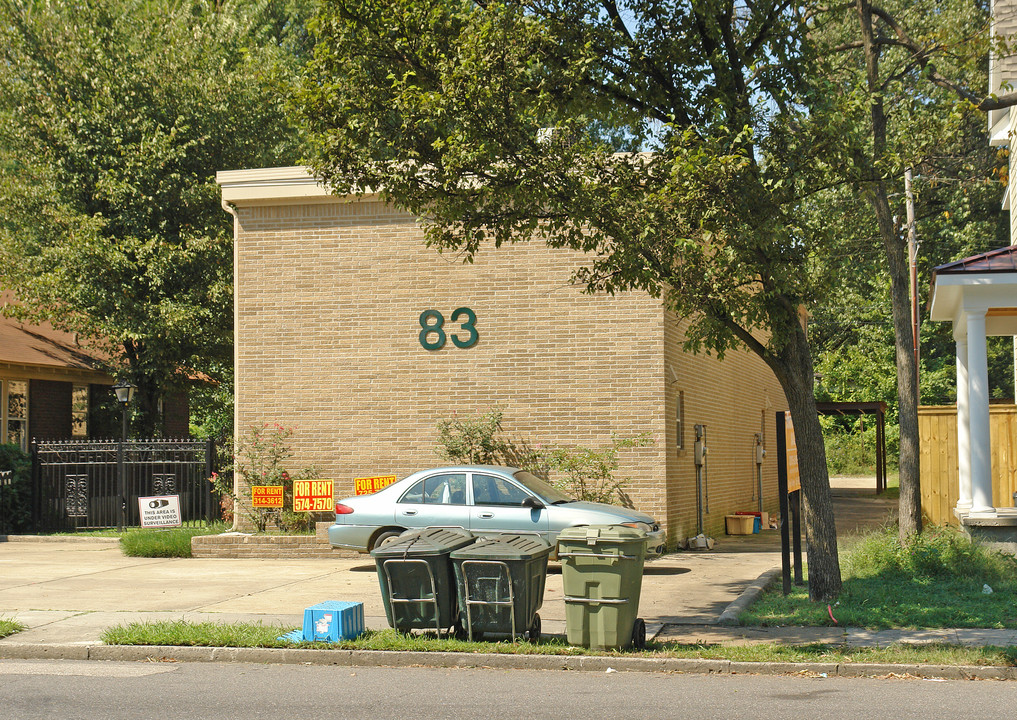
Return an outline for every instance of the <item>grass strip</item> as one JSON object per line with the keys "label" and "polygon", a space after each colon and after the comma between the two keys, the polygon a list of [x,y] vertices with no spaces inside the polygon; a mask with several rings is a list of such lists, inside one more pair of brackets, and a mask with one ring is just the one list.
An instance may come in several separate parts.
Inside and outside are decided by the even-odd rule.
{"label": "grass strip", "polygon": [[393,630],[368,631],[358,639],[333,643],[294,643],[278,640],[289,628],[258,623],[190,623],[181,621],[134,623],[110,628],[101,635],[104,643],[112,645],[151,645],[229,647],[286,648],[482,653],[571,656],[581,655],[660,658],[711,659],[752,662],[833,663],[879,663],[902,664],[1017,666],[1017,648],[981,647],[965,647],[942,644],[917,645],[897,644],[881,648],[854,648],[817,644],[793,646],[772,644],[760,644],[732,646],[651,642],[645,650],[601,651],[572,646],[559,637],[542,638],[537,644],[520,641],[471,642],[452,638],[439,638],[431,633],[402,635]]}

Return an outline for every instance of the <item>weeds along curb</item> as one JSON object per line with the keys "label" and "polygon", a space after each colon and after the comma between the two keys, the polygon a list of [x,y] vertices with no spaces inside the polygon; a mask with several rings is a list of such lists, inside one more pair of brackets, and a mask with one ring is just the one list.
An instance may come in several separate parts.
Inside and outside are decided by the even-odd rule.
{"label": "weeds along curb", "polygon": [[933,679],[1017,680],[1017,668],[997,666],[951,666],[910,664],[753,662],[701,659],[493,654],[351,650],[331,650],[284,648],[243,648],[160,646],[63,645],[45,645],[0,642],[0,659],[42,660],[48,659],[159,662],[213,662],[324,665],[355,667],[489,668],[493,669],[643,672],[709,674],[799,675],[811,677],[883,677]]}

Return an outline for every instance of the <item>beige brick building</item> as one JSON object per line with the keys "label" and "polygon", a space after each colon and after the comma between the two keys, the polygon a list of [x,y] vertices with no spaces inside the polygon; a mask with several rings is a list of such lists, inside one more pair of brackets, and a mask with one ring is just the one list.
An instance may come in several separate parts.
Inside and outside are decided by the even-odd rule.
{"label": "beige brick building", "polygon": [[[295,427],[295,465],[313,464],[336,481],[337,496],[352,495],[354,477],[397,474],[442,464],[434,450],[439,420],[500,408],[507,438],[532,445],[607,445],[613,432],[624,437],[649,432],[654,444],[622,452],[620,473],[634,506],[657,517],[667,527],[672,544],[697,530],[695,425],[705,425],[707,443],[705,531],[722,536],[725,513],[756,509],[756,435],[770,451],[762,466],[765,510],[776,511],[776,462],[773,450],[774,413],[787,407],[778,383],[762,362],[747,352],[731,352],[724,360],[682,352],[684,322],[642,293],[590,296],[568,282],[572,272],[584,262],[581,255],[532,243],[481,251],[473,265],[426,248],[416,219],[371,197],[341,198],[327,195],[301,167],[219,172],[224,205],[235,217],[236,425],[240,431],[254,424],[276,422]],[[422,327],[439,323],[440,312],[446,342],[437,350],[441,336]]]}

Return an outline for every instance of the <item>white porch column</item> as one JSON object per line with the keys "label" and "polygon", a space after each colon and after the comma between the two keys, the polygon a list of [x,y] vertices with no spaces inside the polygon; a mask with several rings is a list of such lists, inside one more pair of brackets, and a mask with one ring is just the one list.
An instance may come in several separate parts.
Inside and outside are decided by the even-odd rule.
{"label": "white porch column", "polygon": [[957,384],[957,414],[958,472],[959,491],[956,509],[960,512],[969,512],[972,505],[971,459],[970,436],[970,423],[967,362],[968,362],[968,348],[966,336],[958,337],[958,329],[955,324]]}
{"label": "white porch column", "polygon": [[985,310],[965,310],[968,353],[967,371],[968,375],[969,429],[972,496],[971,514],[992,514],[996,511],[992,504],[990,427]]}

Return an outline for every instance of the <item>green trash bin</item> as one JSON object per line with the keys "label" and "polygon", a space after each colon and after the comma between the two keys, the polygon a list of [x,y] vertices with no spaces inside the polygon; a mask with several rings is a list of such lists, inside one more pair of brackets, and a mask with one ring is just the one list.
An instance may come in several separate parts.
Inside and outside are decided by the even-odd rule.
{"label": "green trash bin", "polygon": [[450,553],[474,542],[475,538],[470,532],[459,528],[426,528],[405,533],[370,552],[376,563],[379,583],[389,625],[401,633],[413,629],[434,629],[439,634],[457,624],[458,614],[455,579],[450,557]]}
{"label": "green trash bin", "polygon": [[600,649],[621,649],[634,645],[638,648],[645,647],[645,622],[637,617],[646,547],[647,534],[641,530],[620,525],[600,525],[568,528],[558,536],[558,557],[562,564],[563,589],[566,606],[566,631],[569,644]]}
{"label": "green trash bin", "polygon": [[457,584],[460,620],[471,640],[478,639],[485,633],[509,634],[514,642],[517,635],[525,635],[531,643],[539,640],[541,629],[540,617],[537,613],[542,604],[546,580],[548,558],[553,547],[539,536],[520,534],[507,534],[481,540],[451,553]]}

